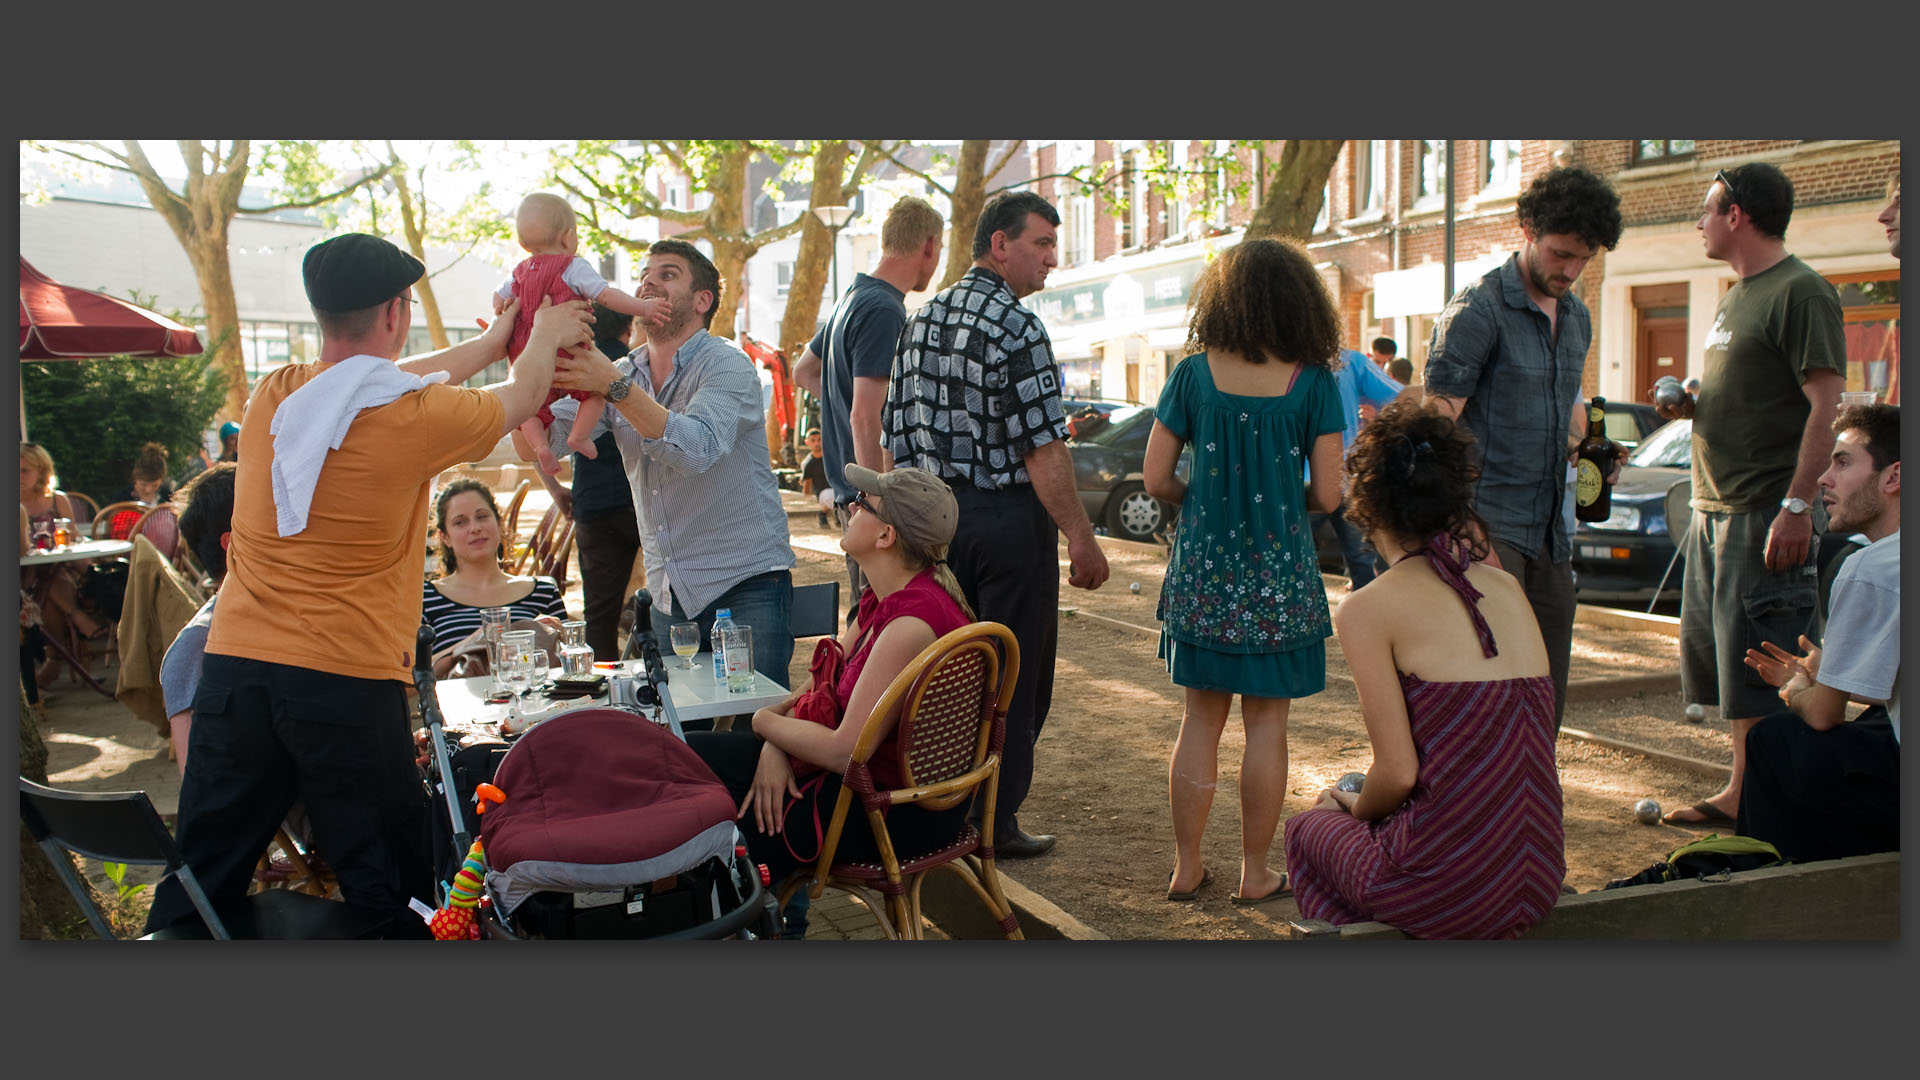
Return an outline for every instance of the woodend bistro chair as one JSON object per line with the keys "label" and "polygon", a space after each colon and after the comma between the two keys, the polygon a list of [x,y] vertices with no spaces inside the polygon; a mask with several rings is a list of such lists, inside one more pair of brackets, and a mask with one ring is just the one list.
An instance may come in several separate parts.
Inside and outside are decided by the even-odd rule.
{"label": "woodend bistro chair", "polygon": [[[951,632],[927,647],[893,680],[874,707],[874,716],[899,708],[899,762],[908,787],[877,791],[867,764],[883,736],[870,723],[856,743],[825,835],[818,862],[791,875],[780,891],[781,908],[803,884],[816,899],[828,885],[850,893],[871,910],[888,939],[922,938],[920,888],[928,873],[943,868],[959,876],[994,914],[1008,940],[1024,937],[996,874],[991,845],[981,840],[991,832],[1005,733],[1005,719],[1019,670],[1018,644],[1008,628],[995,622],[976,622]],[[953,843],[902,864],[895,855],[882,810],[910,804],[941,811],[967,802],[979,791],[985,819],[979,827],[967,822]],[[835,853],[857,794],[882,857],[878,863],[834,862]]]}

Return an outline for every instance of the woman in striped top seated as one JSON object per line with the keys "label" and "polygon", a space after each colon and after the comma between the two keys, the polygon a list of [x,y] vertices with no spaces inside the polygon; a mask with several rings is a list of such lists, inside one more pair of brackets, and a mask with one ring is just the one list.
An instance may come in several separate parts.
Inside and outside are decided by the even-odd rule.
{"label": "woman in striped top seated", "polygon": [[446,486],[436,500],[436,527],[444,576],[423,583],[423,620],[432,627],[435,676],[445,677],[452,667],[455,647],[481,627],[483,609],[498,606],[510,608],[512,620],[535,619],[559,633],[561,621],[571,618],[553,578],[506,574],[499,565],[506,552],[497,504],[490,489],[478,479],[463,477]]}
{"label": "woman in striped top seated", "polygon": [[1346,463],[1351,482],[1348,513],[1392,566],[1341,602],[1333,622],[1357,691],[1374,758],[1359,794],[1327,788],[1315,806],[1285,823],[1286,861],[1301,915],[1337,923],[1379,920],[1420,938],[1508,938],[1520,936],[1556,904],[1565,872],[1561,793],[1555,762],[1555,696],[1543,640],[1527,597],[1515,577],[1482,564],[1488,548],[1471,500],[1478,474],[1473,436],[1463,427],[1410,403],[1394,402],[1361,429]]}

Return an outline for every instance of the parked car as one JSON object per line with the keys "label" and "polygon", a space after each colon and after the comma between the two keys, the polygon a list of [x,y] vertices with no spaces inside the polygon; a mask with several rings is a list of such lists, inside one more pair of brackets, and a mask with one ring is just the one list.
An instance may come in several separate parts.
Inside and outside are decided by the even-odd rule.
{"label": "parked car", "polygon": [[1607,400],[1605,404],[1605,433],[1609,439],[1633,449],[1647,436],[1665,424],[1652,405],[1627,401]]}
{"label": "parked car", "polygon": [[1119,400],[1087,399],[1063,399],[1062,404],[1067,420],[1070,437],[1089,435],[1107,422],[1116,410],[1131,407],[1139,407],[1142,403]]}
{"label": "parked car", "polygon": [[[1115,537],[1151,543],[1173,523],[1178,509],[1146,493],[1142,479],[1145,450],[1153,425],[1153,408],[1142,405],[1119,405],[1105,412],[1106,422],[1068,439],[1068,447],[1074,463],[1076,488],[1090,519]],[[1184,480],[1190,474],[1191,450],[1186,449],[1176,465],[1176,474]]]}
{"label": "parked car", "polygon": [[[1691,478],[1691,419],[1668,422],[1644,437],[1626,462],[1611,493],[1611,515],[1603,521],[1578,523],[1573,541],[1573,561],[1577,592],[1582,600],[1650,601],[1676,551],[1665,516],[1665,497],[1675,483]],[[1674,563],[1662,596],[1678,597],[1682,571],[1681,563]],[[1613,432],[1613,402],[1608,402],[1609,437],[1621,441]]]}

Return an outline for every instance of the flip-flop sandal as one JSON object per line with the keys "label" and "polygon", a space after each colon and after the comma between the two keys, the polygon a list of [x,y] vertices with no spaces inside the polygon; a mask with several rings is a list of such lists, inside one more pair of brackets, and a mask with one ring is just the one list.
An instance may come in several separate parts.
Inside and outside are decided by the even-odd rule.
{"label": "flip-flop sandal", "polygon": [[1287,897],[1292,895],[1289,874],[1283,872],[1278,886],[1267,894],[1257,897],[1245,897],[1235,893],[1228,898],[1230,903],[1237,906],[1250,906],[1262,904]]}
{"label": "flip-flop sandal", "polygon": [[1166,895],[1167,901],[1180,902],[1186,902],[1196,900],[1199,892],[1211,882],[1211,875],[1210,868],[1203,867],[1202,877],[1192,890],[1176,891],[1170,887],[1174,872],[1169,873],[1169,889]]}
{"label": "flip-flop sandal", "polygon": [[1702,819],[1696,820],[1676,817],[1682,810],[1672,811],[1663,816],[1662,821],[1666,824],[1687,827],[1723,827],[1732,828],[1737,825],[1737,820],[1709,802],[1702,800],[1687,808],[1700,815]]}

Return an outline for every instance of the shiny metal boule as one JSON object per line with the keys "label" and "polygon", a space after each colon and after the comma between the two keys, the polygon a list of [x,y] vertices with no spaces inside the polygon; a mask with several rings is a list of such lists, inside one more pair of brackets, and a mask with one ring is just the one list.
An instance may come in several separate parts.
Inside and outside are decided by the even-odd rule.
{"label": "shiny metal boule", "polygon": [[1135,594],[1139,594],[1141,591],[1141,585],[1137,582],[1131,582],[1129,588],[1130,593]]}
{"label": "shiny metal boule", "polygon": [[1357,793],[1361,791],[1366,778],[1363,772],[1349,772],[1340,778],[1335,787],[1342,791]]}
{"label": "shiny metal boule", "polygon": [[1704,721],[1705,713],[1703,706],[1697,703],[1693,703],[1686,706],[1685,712],[1685,716],[1688,721],[1694,723],[1700,723]]}
{"label": "shiny metal boule", "polygon": [[1655,404],[1667,407],[1677,407],[1685,400],[1686,392],[1682,383],[1674,376],[1664,376],[1656,382],[1653,392]]}
{"label": "shiny metal boule", "polygon": [[1662,814],[1660,804],[1651,798],[1646,798],[1638,801],[1634,807],[1634,813],[1637,820],[1644,824],[1655,824],[1660,822]]}

